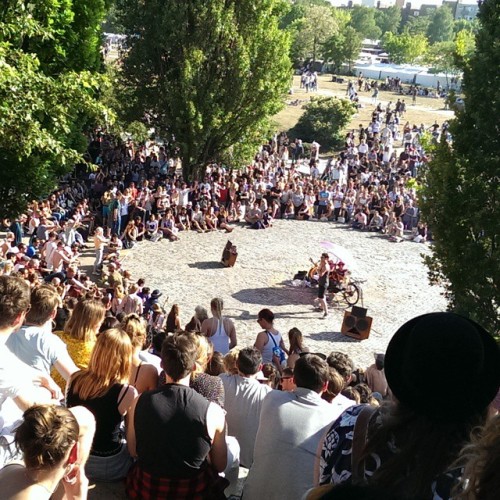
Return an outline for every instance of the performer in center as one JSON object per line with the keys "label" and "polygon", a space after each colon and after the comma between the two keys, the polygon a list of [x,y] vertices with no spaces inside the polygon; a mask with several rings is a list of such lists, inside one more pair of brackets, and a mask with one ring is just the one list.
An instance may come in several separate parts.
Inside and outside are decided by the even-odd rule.
{"label": "performer in center", "polygon": [[320,263],[318,269],[318,274],[319,278],[318,283],[318,294],[319,306],[323,313],[323,318],[327,318],[328,314],[327,296],[326,295],[329,284],[329,276],[330,270],[329,257],[328,253],[322,253]]}

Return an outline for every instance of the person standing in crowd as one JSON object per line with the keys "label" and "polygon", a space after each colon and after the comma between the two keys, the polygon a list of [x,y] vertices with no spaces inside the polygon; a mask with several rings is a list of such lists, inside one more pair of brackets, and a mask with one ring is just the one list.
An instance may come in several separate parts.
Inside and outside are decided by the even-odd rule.
{"label": "person standing in crowd", "polygon": [[329,258],[328,253],[322,253],[318,270],[318,294],[319,308],[323,313],[323,318],[328,317],[327,290],[328,290],[330,269]]}
{"label": "person standing in crowd", "polygon": [[106,245],[109,241],[104,235],[104,229],[101,227],[97,227],[95,231],[93,240],[96,254],[94,263],[93,268],[93,275],[100,275],[99,270],[103,260],[104,250]]}
{"label": "person standing in crowd", "polygon": [[223,306],[223,300],[220,298],[215,298],[211,300],[210,307],[211,305],[212,318],[207,318],[203,323],[201,327],[201,332],[206,335],[209,341],[213,346],[213,350],[224,355],[231,349],[237,345],[237,341],[235,327],[233,321],[229,318],[222,316]]}
{"label": "person standing in crowd", "polygon": [[227,451],[225,437],[225,419],[223,410],[216,404],[212,403],[189,387],[189,381],[197,360],[198,350],[195,333],[184,333],[165,338],[162,348],[162,363],[166,371],[167,383],[157,390],[143,393],[132,406],[127,433],[127,441],[130,452],[137,460],[127,478],[127,494],[130,499],[149,498],[175,498],[179,500],[192,498],[195,490],[198,494],[198,498],[225,499],[224,490],[228,482],[217,474],[227,467]]}

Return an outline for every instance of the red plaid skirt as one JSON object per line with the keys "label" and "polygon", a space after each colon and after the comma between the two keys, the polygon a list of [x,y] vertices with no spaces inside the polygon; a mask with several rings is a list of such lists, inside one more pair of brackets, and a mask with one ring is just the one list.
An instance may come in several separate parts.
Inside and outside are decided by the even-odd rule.
{"label": "red plaid skirt", "polygon": [[136,463],[129,472],[126,482],[126,488],[127,496],[132,499],[143,500],[161,500],[165,499],[186,500],[223,500],[227,498],[224,494],[224,490],[229,484],[228,480],[218,475],[210,466],[204,467],[197,476],[187,479],[155,477],[141,469]]}

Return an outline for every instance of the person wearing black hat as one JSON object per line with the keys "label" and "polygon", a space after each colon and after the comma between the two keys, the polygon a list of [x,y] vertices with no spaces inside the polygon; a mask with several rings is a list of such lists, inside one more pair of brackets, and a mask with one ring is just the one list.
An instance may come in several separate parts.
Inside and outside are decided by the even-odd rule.
{"label": "person wearing black hat", "polygon": [[462,446],[466,443],[473,428],[485,423],[488,406],[497,393],[500,383],[500,351],[493,337],[477,323],[456,314],[439,312],[418,316],[401,326],[389,343],[384,360],[386,379],[395,399],[377,410],[370,410],[370,406],[362,405],[346,410],[333,424],[326,435],[321,452],[319,476],[320,484],[366,481],[401,499],[449,498],[454,486],[460,478],[461,468],[452,468]]}
{"label": "person wearing black hat", "polygon": [[147,315],[151,310],[154,304],[158,304],[159,300],[159,299],[162,295],[162,293],[157,289],[155,289],[147,299],[146,299],[144,307],[144,314]]}

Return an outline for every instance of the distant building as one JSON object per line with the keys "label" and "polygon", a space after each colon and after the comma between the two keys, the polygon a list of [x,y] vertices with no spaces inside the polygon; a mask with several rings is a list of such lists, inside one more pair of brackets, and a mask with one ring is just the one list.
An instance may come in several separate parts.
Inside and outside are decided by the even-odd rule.
{"label": "distant building", "polygon": [[472,20],[477,17],[479,9],[479,5],[477,1],[470,2],[472,1],[454,0],[444,0],[443,5],[447,5],[451,10],[453,14],[455,20],[461,19]]}
{"label": "distant building", "polygon": [[408,18],[429,15],[439,7],[443,5],[448,6],[451,10],[455,19],[463,19],[472,20],[477,16],[479,8],[477,0],[413,0],[409,1],[405,0],[328,0],[331,5],[338,8],[351,9],[358,5],[380,9],[384,9],[393,6],[401,7],[403,21]]}

